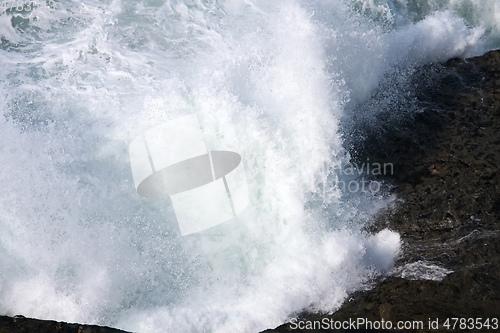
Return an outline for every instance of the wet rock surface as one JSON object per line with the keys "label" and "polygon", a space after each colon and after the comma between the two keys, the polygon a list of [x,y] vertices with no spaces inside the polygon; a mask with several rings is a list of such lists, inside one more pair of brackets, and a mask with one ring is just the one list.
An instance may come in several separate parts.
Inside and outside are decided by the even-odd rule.
{"label": "wet rock surface", "polygon": [[[385,179],[396,186],[392,189],[398,199],[377,217],[370,229],[374,231],[389,228],[401,233],[403,250],[392,276],[379,281],[373,289],[356,293],[333,315],[303,313],[297,316],[303,320],[321,321],[325,318],[342,321],[364,318],[371,321],[423,321],[424,329],[403,331],[433,332],[448,331],[494,332],[493,326],[480,328],[477,324],[461,329],[458,324],[453,330],[444,326],[447,318],[480,318],[484,324],[486,318],[500,318],[500,56],[500,51],[492,51],[482,56],[463,60],[451,60],[442,65],[428,66],[415,75],[418,89],[417,99],[422,111],[410,119],[394,119],[386,125],[389,130],[376,133],[365,132],[365,141],[356,147],[356,158],[362,161],[368,158],[375,163],[394,163],[394,173]],[[268,332],[297,332],[288,323]],[[437,327],[429,328],[429,320],[440,319]],[[327,330],[316,329],[309,332],[322,332]]]}
{"label": "wet rock surface", "polygon": [[0,333],[75,333],[127,333],[120,330],[107,327],[103,327],[92,325],[88,325],[74,324],[54,321],[33,319],[20,316],[10,317],[4,316],[0,316]]}

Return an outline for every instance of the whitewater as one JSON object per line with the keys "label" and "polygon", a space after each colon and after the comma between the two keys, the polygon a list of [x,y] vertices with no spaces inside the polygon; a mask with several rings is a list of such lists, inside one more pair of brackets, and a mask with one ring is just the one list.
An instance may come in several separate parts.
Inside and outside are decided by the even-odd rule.
{"label": "whitewater", "polygon": [[[500,46],[500,2],[484,0],[363,0],[315,1],[205,0],[69,0],[52,2],[45,8],[1,6],[0,10],[0,313],[71,322],[105,325],[138,332],[255,332],[280,325],[303,310],[334,312],[352,292],[369,287],[374,277],[390,273],[401,246],[400,235],[387,229],[373,235],[364,230],[371,217],[393,200],[383,185],[379,191],[351,191],[338,185],[345,175],[338,171],[351,161],[347,142],[355,142],[353,128],[362,125],[377,127],[377,115],[387,111],[383,99],[372,100],[378,92],[393,100],[405,97],[413,71],[426,64],[482,54]],[[130,165],[129,143],[150,128],[188,115],[197,115],[207,145],[240,153],[246,176],[250,205],[234,219],[198,234],[181,236],[174,211],[168,199],[145,199],[136,193]],[[410,117],[418,108],[400,111]]]}

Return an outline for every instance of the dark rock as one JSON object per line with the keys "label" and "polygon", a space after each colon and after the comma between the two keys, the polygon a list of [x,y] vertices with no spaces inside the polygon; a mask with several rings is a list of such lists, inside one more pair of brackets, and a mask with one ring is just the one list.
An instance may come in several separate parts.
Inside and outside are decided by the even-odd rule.
{"label": "dark rock", "polygon": [[0,316],[0,333],[121,333],[127,333],[124,331],[112,328],[92,325],[87,325],[75,324],[53,321],[32,319],[19,315],[14,317]]}
{"label": "dark rock", "polygon": [[[454,331],[443,326],[447,318],[500,318],[500,91],[500,51],[493,51],[479,57],[464,60],[454,59],[442,65],[427,66],[415,75],[417,81],[428,81],[415,93],[423,110],[409,121],[405,119],[397,126],[387,126],[391,129],[382,135],[365,134],[366,140],[356,146],[353,155],[363,161],[368,157],[374,163],[394,163],[394,174],[387,177],[399,199],[396,203],[380,214],[369,228],[373,231],[388,228],[400,232],[403,242],[403,252],[395,266],[401,268],[410,263],[426,262],[443,267],[452,272],[441,281],[403,279],[395,276],[382,279],[372,290],[355,293],[338,311],[331,315],[304,312],[299,317],[305,320],[319,320],[329,318],[339,321],[360,318],[371,320],[410,321],[422,321],[425,325],[423,331]],[[292,332],[288,323],[268,332]],[[439,329],[429,330],[428,320],[439,319]],[[494,331],[475,327],[471,331]]]}

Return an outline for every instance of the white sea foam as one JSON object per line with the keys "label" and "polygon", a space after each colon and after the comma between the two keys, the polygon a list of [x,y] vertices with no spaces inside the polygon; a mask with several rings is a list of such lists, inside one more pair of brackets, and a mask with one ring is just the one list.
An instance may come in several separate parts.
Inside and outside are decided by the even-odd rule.
{"label": "white sea foam", "polygon": [[453,273],[453,271],[436,265],[425,261],[419,260],[419,261],[407,264],[395,270],[394,274],[402,278],[412,280],[427,280],[442,281],[448,274]]}
{"label": "white sea foam", "polygon": [[[383,195],[343,194],[335,184],[335,176],[326,171],[347,162],[338,125],[345,109],[368,99],[386,74],[399,68],[483,52],[496,38],[499,14],[494,3],[483,22],[477,21],[483,10],[474,5],[474,20],[463,19],[453,6],[431,10],[416,21],[409,4],[400,8],[390,4],[367,13],[355,6],[376,7],[372,2],[228,1],[75,1],[60,2],[55,12],[39,10],[37,15],[6,13],[0,15],[0,108],[0,268],[0,313],[108,325],[141,332],[188,331],[253,332],[278,325],[305,308],[326,311],[335,311],[349,292],[359,289],[372,275],[388,272],[399,249],[399,235],[387,230],[372,236],[360,231],[367,217],[386,202]],[[199,116],[208,145],[241,153],[248,180],[252,205],[238,219],[198,236],[181,238],[171,206],[166,201],[141,198],[135,193],[128,158],[128,144],[136,135],[157,124],[193,112]]]}

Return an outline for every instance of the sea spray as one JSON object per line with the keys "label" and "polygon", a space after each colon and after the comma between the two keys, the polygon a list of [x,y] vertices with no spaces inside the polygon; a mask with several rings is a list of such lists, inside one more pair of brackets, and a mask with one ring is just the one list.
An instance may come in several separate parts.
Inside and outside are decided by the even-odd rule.
{"label": "sea spray", "polygon": [[[417,15],[410,2],[387,2],[379,7],[374,2],[226,1],[114,1],[70,1],[58,3],[55,10],[39,8],[36,12],[10,10],[1,12],[0,129],[0,313],[108,325],[139,332],[190,331],[253,332],[276,326],[301,310],[335,311],[350,292],[363,288],[372,276],[388,271],[399,250],[399,235],[386,230],[376,235],[367,235],[362,228],[372,214],[390,200],[384,193],[343,193],[338,186],[339,175],[334,170],[350,161],[342,144],[350,129],[339,122],[375,122],[382,109],[370,108],[362,115],[356,114],[357,106],[370,100],[387,77],[402,74],[429,62],[482,53],[497,37],[495,10],[486,12],[472,1],[472,16],[465,17],[454,0],[449,7],[432,7]],[[169,200],[140,198],[134,188],[127,149],[131,140],[152,126],[189,114],[197,114],[207,142],[241,154],[248,181],[251,206],[236,219],[196,236],[181,237]],[[406,76],[402,75],[397,84],[404,87]]]}

